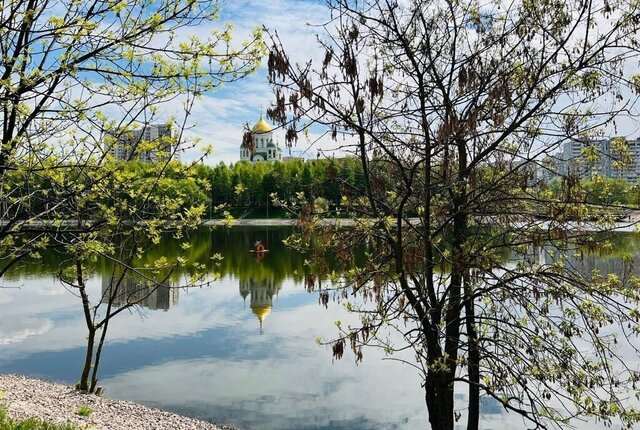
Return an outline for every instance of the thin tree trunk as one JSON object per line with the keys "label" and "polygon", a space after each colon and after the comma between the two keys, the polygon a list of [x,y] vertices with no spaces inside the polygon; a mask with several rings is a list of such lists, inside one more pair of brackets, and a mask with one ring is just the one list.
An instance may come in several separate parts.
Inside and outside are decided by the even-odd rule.
{"label": "thin tree trunk", "polygon": [[95,393],[97,382],[98,381],[97,377],[100,360],[103,347],[106,337],[108,327],[111,316],[111,311],[113,302],[116,295],[119,287],[122,281],[122,277],[117,281],[117,286],[114,292],[110,295],[103,326],[102,331],[95,358],[95,362],[92,373],[91,392]]}
{"label": "thin tree trunk", "polygon": [[446,302],[444,352],[444,368],[437,370],[437,388],[440,392],[440,398],[436,407],[442,411],[442,421],[438,430],[454,430],[454,380],[457,368],[457,363],[460,344],[461,306],[463,277],[465,269],[465,255],[463,247],[466,240],[467,218],[466,214],[462,209],[465,198],[464,191],[454,199],[454,216],[453,231],[454,237],[452,246],[453,264],[451,271],[451,278],[449,287],[448,298]]}
{"label": "thin tree trunk", "polygon": [[107,321],[102,329],[102,331],[96,352],[91,379],[91,383],[90,390],[91,393],[95,393],[96,388],[98,380],[97,375],[100,362],[101,354],[105,339],[108,325],[108,319]]}
{"label": "thin tree trunk", "polygon": [[480,404],[480,354],[478,346],[478,341],[475,318],[475,312],[469,275],[467,274],[464,279],[465,301],[465,318],[469,345],[468,350],[468,374],[469,382],[468,419],[467,430],[478,430],[479,426]]}
{"label": "thin tree trunk", "polygon": [[89,378],[93,357],[96,329],[91,316],[90,303],[86,288],[84,281],[82,265],[80,259],[76,257],[76,273],[79,292],[81,297],[85,321],[88,331],[87,345],[84,365],[80,381],[78,387],[79,390],[88,391],[89,387]]}
{"label": "thin tree trunk", "polygon": [[95,341],[95,331],[93,328],[89,328],[89,332],[87,342],[86,354],[85,355],[85,360],[81,377],[78,387],[79,390],[85,391],[89,391],[89,379],[93,356],[94,345]]}

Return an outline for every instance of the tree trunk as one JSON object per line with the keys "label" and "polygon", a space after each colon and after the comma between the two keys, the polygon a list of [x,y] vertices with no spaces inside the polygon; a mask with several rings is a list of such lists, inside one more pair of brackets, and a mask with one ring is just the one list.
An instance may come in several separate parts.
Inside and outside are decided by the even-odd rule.
{"label": "tree trunk", "polygon": [[103,327],[99,342],[97,348],[96,352],[95,361],[93,367],[91,378],[90,392],[95,394],[95,391],[98,379],[97,380],[97,375],[102,349],[106,335],[106,327],[107,326]]}
{"label": "tree trunk", "polygon": [[478,430],[479,426],[480,404],[480,354],[476,327],[474,302],[472,296],[473,291],[471,290],[470,277],[467,275],[464,280],[465,300],[465,318],[469,345],[468,350],[468,374],[469,382],[468,387],[469,391],[468,410],[468,419],[467,430]]}
{"label": "tree trunk", "polygon": [[89,378],[93,360],[93,355],[95,340],[95,334],[96,332],[94,328],[89,327],[89,331],[87,341],[87,345],[84,365],[81,378],[79,382],[78,389],[84,391],[89,391]]}
{"label": "tree trunk", "polygon": [[454,424],[453,382],[449,372],[442,370],[429,370],[425,383],[425,398],[429,417],[429,421],[431,425],[431,430],[454,430]]}
{"label": "tree trunk", "polygon": [[105,340],[109,322],[110,318],[111,301],[110,301],[105,319],[104,326],[102,327],[102,331],[96,353],[94,366],[93,367],[91,382],[90,392],[95,393],[98,379],[97,377],[100,360],[103,347]]}
{"label": "tree trunk", "polygon": [[[90,303],[84,280],[82,264],[79,258],[76,256],[76,272],[78,289],[81,297],[86,326],[88,331],[86,354],[82,374],[77,389],[84,391],[89,391],[89,378],[92,364],[96,330],[91,314]],[[78,222],[80,225],[80,220]]]}

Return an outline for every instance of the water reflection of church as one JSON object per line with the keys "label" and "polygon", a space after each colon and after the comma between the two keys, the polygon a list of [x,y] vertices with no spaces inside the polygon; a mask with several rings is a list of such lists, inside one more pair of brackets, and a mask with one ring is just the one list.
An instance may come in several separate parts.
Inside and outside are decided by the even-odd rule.
{"label": "water reflection of church", "polygon": [[106,303],[113,294],[112,291],[116,290],[116,293],[112,300],[113,306],[120,307],[135,302],[139,305],[152,310],[168,310],[177,304],[179,299],[179,289],[172,285],[171,281],[166,280],[158,285],[150,280],[138,279],[127,275],[120,281],[120,285],[116,285],[120,279],[120,276],[103,275],[102,280],[102,297],[101,302]]}
{"label": "water reflection of church", "polygon": [[273,296],[277,294],[280,288],[273,279],[268,279],[258,280],[251,277],[250,278],[239,281],[239,288],[240,294],[246,302],[247,296],[250,296],[250,308],[253,314],[258,318],[260,326],[260,331],[262,332],[263,323],[265,319],[271,312],[273,305]]}

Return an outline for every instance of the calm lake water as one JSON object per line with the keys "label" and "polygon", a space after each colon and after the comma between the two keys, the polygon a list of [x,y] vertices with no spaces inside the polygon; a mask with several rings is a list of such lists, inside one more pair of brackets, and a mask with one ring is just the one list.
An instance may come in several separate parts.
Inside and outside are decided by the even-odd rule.
{"label": "calm lake water", "polygon": [[[211,265],[218,275],[209,287],[186,290],[161,288],[146,301],[142,309],[119,315],[111,323],[101,365],[101,385],[105,386],[107,396],[131,400],[242,429],[423,429],[427,427],[427,418],[419,376],[412,367],[389,360],[374,350],[367,350],[363,362],[356,366],[351,355],[333,363],[329,348],[316,344],[316,338],[330,338],[336,334],[335,320],[348,321],[350,317],[340,304],[330,303],[328,310],[318,304],[318,293],[308,293],[304,285],[304,257],[285,248],[281,243],[290,230],[278,228],[238,228],[203,230],[192,236],[192,257]],[[0,352],[0,372],[24,374],[69,384],[77,382],[81,369],[85,331],[79,298],[63,288],[55,279],[61,256],[47,253],[41,262],[22,266],[0,280]],[[524,428],[522,421],[492,404],[484,404],[482,419],[482,429]],[[110,270],[99,265],[90,281],[91,295],[96,301],[109,282]],[[256,240],[263,240],[270,250],[261,261],[247,251]],[[178,248],[178,242],[166,240],[150,253],[170,254]],[[590,258],[580,264],[609,265],[615,271],[616,259]],[[209,257],[216,252],[225,256],[222,265],[214,269]],[[636,247],[637,241],[625,240],[626,246]]]}

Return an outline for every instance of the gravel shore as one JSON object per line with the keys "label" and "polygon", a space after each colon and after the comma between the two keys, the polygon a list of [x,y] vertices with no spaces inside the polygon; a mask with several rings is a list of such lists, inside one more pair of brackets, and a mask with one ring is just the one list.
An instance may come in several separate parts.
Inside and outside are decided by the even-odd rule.
{"label": "gravel shore", "polygon": [[[81,429],[110,430],[127,430],[131,429],[150,430],[213,430],[232,429],[225,426],[217,426],[210,423],[193,419],[126,401],[106,398],[79,392],[70,387],[17,375],[0,375],[0,391],[4,393],[0,403],[6,406],[10,417],[21,419],[29,417],[36,417],[59,423],[70,422],[77,424]],[[75,413],[81,405],[91,409],[91,414],[86,418]]]}

